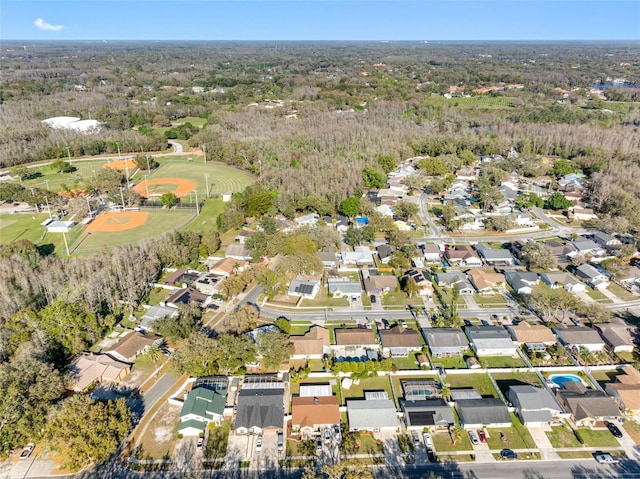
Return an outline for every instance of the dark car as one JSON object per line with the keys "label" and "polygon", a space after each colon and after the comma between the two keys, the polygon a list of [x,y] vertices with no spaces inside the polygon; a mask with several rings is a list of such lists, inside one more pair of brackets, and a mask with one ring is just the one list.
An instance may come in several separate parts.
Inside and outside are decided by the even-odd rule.
{"label": "dark car", "polygon": [[427,450],[427,457],[429,462],[434,463],[438,462],[438,461],[437,457],[433,451],[433,450],[428,449],[430,450]]}
{"label": "dark car", "polygon": [[623,435],[619,428],[613,423],[606,421],[605,424],[606,426],[613,435],[617,438],[621,438],[624,436]]}
{"label": "dark car", "polygon": [[516,460],[517,458],[517,453],[510,449],[502,449],[500,453],[502,459],[507,460]]}
{"label": "dark car", "polygon": [[376,303],[377,299],[376,301],[376,297],[375,295],[371,295],[370,298],[371,303]]}

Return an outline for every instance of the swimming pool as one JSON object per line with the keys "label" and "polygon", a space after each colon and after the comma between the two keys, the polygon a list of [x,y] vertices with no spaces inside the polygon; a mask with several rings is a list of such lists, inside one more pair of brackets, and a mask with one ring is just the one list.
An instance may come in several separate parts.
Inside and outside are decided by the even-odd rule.
{"label": "swimming pool", "polygon": [[581,378],[575,375],[571,374],[559,374],[557,375],[550,375],[548,379],[557,385],[557,386],[562,387],[564,383],[569,382],[579,382],[584,383]]}

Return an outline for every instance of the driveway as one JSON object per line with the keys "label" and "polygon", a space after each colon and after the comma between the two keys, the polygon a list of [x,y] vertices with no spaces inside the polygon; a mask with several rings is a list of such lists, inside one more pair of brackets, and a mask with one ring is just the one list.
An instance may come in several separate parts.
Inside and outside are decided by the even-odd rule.
{"label": "driveway", "polygon": [[257,436],[249,436],[252,438],[251,451],[252,457],[249,468],[253,470],[263,470],[274,469],[278,467],[278,462],[281,453],[277,451],[277,435],[275,432],[263,433],[263,441],[261,451],[256,451],[255,445],[257,440]]}
{"label": "driveway", "polygon": [[463,294],[461,295],[460,295],[464,300],[466,304],[468,309],[478,309],[479,307],[473,296],[474,295]]}
{"label": "driveway", "polygon": [[[374,433],[374,437],[383,442],[383,451],[385,455],[386,465],[388,467],[404,467],[404,462],[401,458],[402,453],[401,452],[396,432],[390,431],[383,431]],[[421,448],[418,445],[416,449]],[[426,450],[425,455],[426,457]]]}
{"label": "driveway", "polygon": [[53,474],[56,468],[55,464],[45,455],[39,453],[37,448],[28,460],[17,460],[14,462],[7,462],[5,467],[0,468],[0,479],[22,479],[32,477],[38,477],[49,476]]}
{"label": "driveway", "polygon": [[546,431],[550,431],[552,429],[549,427],[529,427],[528,429],[540,452],[542,460],[560,460],[560,458],[555,451],[546,434]]}
{"label": "driveway", "polygon": [[617,296],[607,288],[603,288],[599,291],[603,294],[615,304],[625,303],[624,302],[624,301]]}

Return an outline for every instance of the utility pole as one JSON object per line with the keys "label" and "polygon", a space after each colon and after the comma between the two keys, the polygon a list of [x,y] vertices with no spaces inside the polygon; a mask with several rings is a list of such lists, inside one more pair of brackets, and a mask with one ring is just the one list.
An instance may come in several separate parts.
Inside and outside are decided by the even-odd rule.
{"label": "utility pole", "polygon": [[261,181],[262,178],[262,161],[260,160],[258,160],[259,166],[259,177]]}
{"label": "utility pole", "polygon": [[63,238],[67,254],[67,256],[71,256],[70,255],[68,244],[66,238],[66,233],[63,232]]}
{"label": "utility pole", "polygon": [[208,163],[207,162],[206,151],[206,146],[207,145],[203,144],[202,147],[204,158],[204,164]]}
{"label": "utility pole", "polygon": [[91,210],[91,208],[89,200],[89,196],[87,195],[85,195],[86,201],[87,201],[88,211],[89,216],[92,217]]}
{"label": "utility pole", "polygon": [[144,180],[145,178],[145,183],[146,197],[149,198],[148,183],[147,181],[148,175],[145,175]]}
{"label": "utility pole", "polygon": [[149,157],[150,156],[146,155],[146,160],[148,168],[148,174],[150,174],[150,166]]}
{"label": "utility pole", "polygon": [[119,160],[121,159],[121,155],[120,150],[119,142],[116,142],[118,154],[118,158]]}

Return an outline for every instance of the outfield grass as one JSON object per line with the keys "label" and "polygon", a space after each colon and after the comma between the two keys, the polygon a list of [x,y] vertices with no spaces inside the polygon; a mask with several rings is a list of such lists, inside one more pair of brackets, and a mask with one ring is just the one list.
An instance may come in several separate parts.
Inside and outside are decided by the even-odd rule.
{"label": "outfield grass", "polygon": [[[106,160],[97,160],[93,161],[82,161],[72,162],[75,169],[72,173],[59,173],[52,170],[50,166],[43,166],[30,169],[37,177],[22,182],[25,187],[35,187],[45,189],[55,192],[64,191],[63,184],[69,189],[80,189],[84,187],[88,179],[93,178],[95,174],[99,173],[108,161]],[[63,160],[68,162],[67,158]],[[133,174],[132,170],[129,174]]]}
{"label": "outfield grass", "polygon": [[477,373],[473,374],[448,374],[443,381],[448,385],[450,389],[467,388],[472,388],[477,390],[481,395],[489,397],[497,397],[497,393],[487,374],[481,373]]}
{"label": "outfield grass", "polygon": [[42,237],[47,228],[41,226],[41,223],[48,218],[48,214],[0,214],[0,244],[5,244],[24,239],[28,240],[35,243]]}
{"label": "outfield grass", "polygon": [[186,225],[182,230],[189,231],[194,231],[203,234],[211,233],[217,230],[217,226],[216,221],[219,215],[223,212],[225,207],[222,199],[217,198],[215,199],[211,198],[206,200],[200,212],[200,215]]}
{"label": "outfield grass", "polygon": [[101,232],[83,233],[78,240],[70,248],[75,253],[80,254],[99,250],[105,247],[111,247],[117,245],[134,243],[142,239],[158,235],[178,228],[189,220],[194,214],[194,211],[171,210],[150,210],[148,219],[145,224],[133,229],[119,232]]}
{"label": "outfield grass", "polygon": [[190,161],[181,157],[170,157],[162,161],[161,166],[151,173],[147,180],[153,180],[167,178],[183,178],[192,181],[196,183],[196,188],[199,193],[201,198],[205,197],[207,182],[205,175],[208,174],[208,183],[210,196],[219,195],[224,192],[239,192],[244,190],[248,186],[255,183],[256,179],[248,172],[219,163],[213,162],[204,163],[200,161]]}

